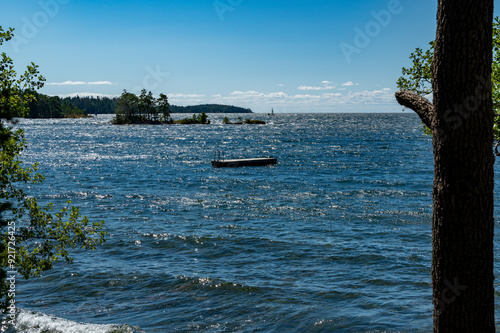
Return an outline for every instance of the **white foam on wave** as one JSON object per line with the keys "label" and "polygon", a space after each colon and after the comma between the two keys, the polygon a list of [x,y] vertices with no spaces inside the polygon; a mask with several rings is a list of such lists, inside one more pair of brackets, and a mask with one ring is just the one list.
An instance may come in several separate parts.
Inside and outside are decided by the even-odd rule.
{"label": "white foam on wave", "polygon": [[37,312],[20,310],[14,328],[16,333],[145,333],[140,328],[127,325],[95,324],[87,323],[79,323],[65,319]]}

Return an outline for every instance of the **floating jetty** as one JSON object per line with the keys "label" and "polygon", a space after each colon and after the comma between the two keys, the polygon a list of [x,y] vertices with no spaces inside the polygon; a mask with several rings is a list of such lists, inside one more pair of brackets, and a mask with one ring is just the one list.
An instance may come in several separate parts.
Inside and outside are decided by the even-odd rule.
{"label": "floating jetty", "polygon": [[227,159],[229,160],[224,159],[224,155],[220,152],[216,152],[214,160],[211,162],[213,167],[219,168],[222,167],[232,167],[255,166],[263,166],[277,164],[277,158],[268,157],[266,158],[257,158],[235,159]]}

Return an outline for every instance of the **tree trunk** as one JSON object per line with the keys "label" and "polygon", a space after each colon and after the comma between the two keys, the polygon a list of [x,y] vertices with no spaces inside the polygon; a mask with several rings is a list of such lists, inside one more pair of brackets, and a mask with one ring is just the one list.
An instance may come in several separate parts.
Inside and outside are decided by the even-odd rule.
{"label": "tree trunk", "polygon": [[400,103],[415,110],[432,130],[435,165],[435,175],[433,191],[433,250],[432,277],[434,312],[434,332],[495,332],[494,316],[493,233],[494,224],[493,209],[493,119],[491,87],[493,0],[474,1],[470,0],[439,0],[438,5],[436,44],[433,65],[433,105],[424,102],[413,93],[402,91],[397,93],[396,97]]}

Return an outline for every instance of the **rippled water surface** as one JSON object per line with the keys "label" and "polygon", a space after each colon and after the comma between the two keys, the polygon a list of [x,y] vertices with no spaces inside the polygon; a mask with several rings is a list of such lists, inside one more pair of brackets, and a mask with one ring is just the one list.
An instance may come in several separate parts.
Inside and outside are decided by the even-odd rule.
{"label": "rippled water surface", "polygon": [[[222,115],[211,115],[212,125],[114,126],[109,124],[110,116],[76,120],[24,120],[18,125],[26,130],[29,148],[24,155],[25,161],[38,162],[47,181],[32,190],[44,202],[53,201],[58,207],[70,199],[91,219],[104,219],[109,236],[105,245],[92,252],[76,252],[73,265],[59,265],[41,278],[18,282],[18,303],[23,309],[16,332],[375,332],[382,331],[427,332],[432,330],[430,272],[431,260],[432,150],[430,138],[422,134],[421,123],[415,115],[406,112],[399,114],[256,114],[252,117],[267,121],[268,125],[221,125]],[[216,169],[209,164],[216,149],[225,151],[227,157],[278,157],[277,166]],[[500,244],[497,235],[495,249]]]}

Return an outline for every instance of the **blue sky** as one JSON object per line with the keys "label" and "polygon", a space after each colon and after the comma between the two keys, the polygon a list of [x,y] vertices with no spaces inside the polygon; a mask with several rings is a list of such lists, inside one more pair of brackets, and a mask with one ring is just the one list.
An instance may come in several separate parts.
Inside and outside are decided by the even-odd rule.
{"label": "blue sky", "polygon": [[95,95],[118,96],[124,89],[138,93],[142,87],[156,94],[168,94],[171,104],[182,105],[217,103],[243,106],[257,112],[338,112],[401,111],[394,99],[395,84],[403,66],[410,66],[409,55],[417,47],[425,48],[435,35],[437,0],[354,0],[348,1],[326,0],[141,0],[87,0],[16,0],[3,3],[0,15],[0,26],[16,28],[16,37],[0,49],[14,59],[18,72],[33,60],[48,80],[41,93],[53,95]]}

